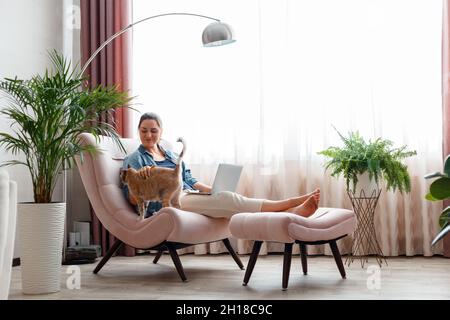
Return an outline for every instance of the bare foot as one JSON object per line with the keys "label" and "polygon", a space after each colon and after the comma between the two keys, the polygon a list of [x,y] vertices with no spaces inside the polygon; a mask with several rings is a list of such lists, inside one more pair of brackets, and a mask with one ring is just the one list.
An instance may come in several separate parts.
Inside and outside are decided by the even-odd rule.
{"label": "bare foot", "polygon": [[321,189],[317,188],[315,190],[310,193],[306,194],[305,197],[305,201],[311,196],[312,196],[317,200],[317,204],[319,202],[320,198],[320,190]]}
{"label": "bare foot", "polygon": [[292,198],[292,207],[296,207],[304,203],[308,198],[312,196],[315,198],[317,203],[319,203],[320,199],[320,190],[321,189],[317,188],[315,190],[309,193],[302,196],[296,198]]}
{"label": "bare foot", "polygon": [[321,189],[317,188],[312,192],[311,193],[314,197],[317,203],[318,204],[320,200],[320,190]]}
{"label": "bare foot", "polygon": [[297,214],[304,217],[308,217],[312,215],[317,209],[318,207],[318,203],[314,195],[311,195],[304,203],[296,207],[291,211],[290,212]]}

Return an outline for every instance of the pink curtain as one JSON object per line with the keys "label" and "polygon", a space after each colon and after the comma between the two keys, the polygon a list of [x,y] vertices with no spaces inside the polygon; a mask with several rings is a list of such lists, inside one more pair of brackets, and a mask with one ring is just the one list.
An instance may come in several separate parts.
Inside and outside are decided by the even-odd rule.
{"label": "pink curtain", "polygon": [[[450,154],[450,38],[450,0],[443,0],[443,27],[442,50],[442,86],[443,108],[443,154],[444,158]],[[450,257],[450,235],[447,235],[444,239],[444,256]],[[444,201],[444,207],[450,205],[450,201]]]}
{"label": "pink curtain", "polygon": [[[117,32],[131,23],[131,0],[80,0],[81,22],[81,60],[83,65],[92,54],[104,41]],[[87,69],[85,74],[89,76],[89,85],[92,89],[100,84],[107,86],[117,85],[120,90],[127,91],[131,88],[130,63],[131,35],[127,32],[114,40],[103,49],[91,63]],[[104,255],[116,239],[104,228],[91,208],[91,212],[94,244],[100,244],[102,248],[102,252]],[[113,115],[113,119],[107,119],[110,123],[114,123],[119,134],[123,137],[131,137],[131,115],[128,109],[119,109]],[[130,256],[135,255],[135,250],[128,246],[123,246],[119,254]]]}

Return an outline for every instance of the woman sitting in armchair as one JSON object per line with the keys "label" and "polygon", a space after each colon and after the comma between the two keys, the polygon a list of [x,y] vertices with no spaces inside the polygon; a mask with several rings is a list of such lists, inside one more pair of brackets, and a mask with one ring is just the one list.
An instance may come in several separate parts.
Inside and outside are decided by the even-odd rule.
{"label": "woman sitting in armchair", "polygon": [[[264,199],[248,198],[234,192],[224,191],[212,195],[206,196],[182,193],[180,200],[181,209],[198,213],[215,218],[224,217],[230,218],[234,214],[241,212],[276,212],[278,211],[294,213],[306,217],[310,216],[317,210],[320,197],[320,189],[318,188],[310,193],[296,197],[276,201]],[[141,177],[148,177],[151,166],[160,166],[170,168],[175,168],[177,157],[174,153],[169,150],[165,150],[159,144],[163,129],[161,118],[156,113],[146,113],[141,116],[138,127],[141,144],[138,149],[124,159],[123,169],[131,167],[137,170],[144,168],[144,170],[140,170]],[[211,192],[212,187],[199,181],[192,176],[190,171],[182,162],[182,170],[183,190],[188,189],[206,192]],[[160,202],[150,202],[147,209],[146,218],[163,207]],[[136,205],[137,201],[129,192],[126,184],[123,189],[126,198],[131,204]]]}

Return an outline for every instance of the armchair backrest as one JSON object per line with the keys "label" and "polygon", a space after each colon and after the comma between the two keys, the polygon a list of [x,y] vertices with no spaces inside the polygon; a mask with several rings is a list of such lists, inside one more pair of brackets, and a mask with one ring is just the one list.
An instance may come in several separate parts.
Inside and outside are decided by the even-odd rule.
{"label": "armchair backrest", "polygon": [[[76,161],[82,181],[91,204],[96,214],[100,221],[106,229],[114,234],[125,232],[130,229],[134,229],[136,224],[136,217],[131,206],[127,202],[120,187],[120,180],[119,173],[126,155],[116,146],[111,138],[107,137],[101,137],[98,141],[92,134],[84,133],[80,135],[81,144],[86,145],[92,145],[98,148],[100,151],[94,154],[85,153],[81,156],[76,157]],[[122,143],[129,154],[139,146],[139,141],[132,139],[121,139]]]}
{"label": "armchair backrest", "polygon": [[[93,155],[86,153],[82,157],[76,157],[76,161],[82,181],[89,199],[97,217],[106,229],[118,237],[121,235],[129,235],[130,230],[136,230],[142,227],[141,221],[133,208],[124,197],[121,187],[119,173],[126,155],[134,151],[139,147],[140,143],[138,139],[130,139],[124,138],[120,140],[126,149],[126,153],[122,153],[110,137],[102,137],[97,141],[92,134],[84,133],[79,136],[82,144],[95,146],[100,149],[100,152]],[[163,147],[170,148],[170,144],[167,144]]]}
{"label": "armchair backrest", "polygon": [[126,154],[122,152],[113,141],[112,138],[106,137],[102,137],[99,141],[95,141],[94,136],[89,134],[82,134],[85,140],[89,142],[89,144],[94,145],[101,151],[98,153],[94,154],[94,166],[96,167],[95,176],[99,185],[102,186],[113,184],[112,185],[120,186],[120,179],[119,175],[120,169],[123,165],[123,161],[127,154],[134,152],[139,146],[138,140],[121,138],[121,141],[126,150]]}

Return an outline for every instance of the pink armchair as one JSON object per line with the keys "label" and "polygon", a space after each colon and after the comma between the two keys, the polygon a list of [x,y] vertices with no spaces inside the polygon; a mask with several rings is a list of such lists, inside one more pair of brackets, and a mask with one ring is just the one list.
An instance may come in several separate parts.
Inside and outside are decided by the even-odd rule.
{"label": "pink armchair", "polygon": [[[197,244],[219,241],[223,241],[226,247],[239,267],[243,269],[242,263],[231,246],[228,239],[231,235],[229,229],[229,219],[215,219],[199,214],[171,208],[163,208],[155,215],[143,220],[134,212],[134,208],[127,202],[120,187],[119,172],[125,156],[113,142],[111,138],[103,137],[99,142],[90,134],[84,133],[80,137],[83,144],[98,146],[103,151],[92,156],[85,153],[82,160],[79,156],[76,160],[85,189],[92,206],[98,218],[106,229],[118,239],[108,251],[93,272],[98,273],[103,266],[118,249],[124,243],[138,249],[150,249],[159,251],[153,262],[156,263],[164,251],[168,251],[182,280],[186,281],[184,270],[176,250],[182,248]],[[131,152],[137,149],[139,141],[131,139],[121,139],[127,152]]]}

